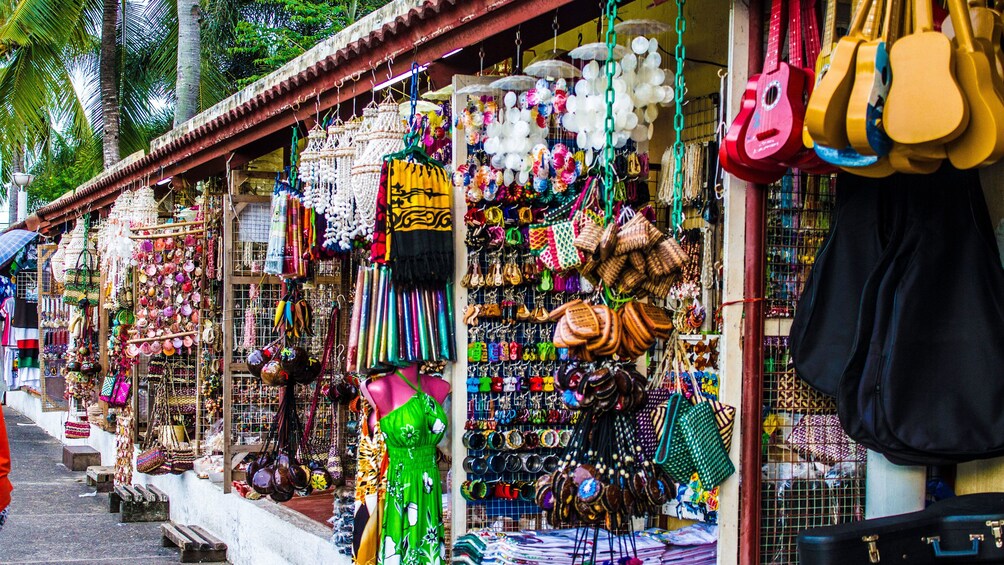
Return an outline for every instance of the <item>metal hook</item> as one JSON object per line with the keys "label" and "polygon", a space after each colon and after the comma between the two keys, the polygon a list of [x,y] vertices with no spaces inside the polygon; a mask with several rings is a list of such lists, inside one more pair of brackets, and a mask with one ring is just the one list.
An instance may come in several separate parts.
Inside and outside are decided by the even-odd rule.
{"label": "metal hook", "polygon": [[393,58],[391,57],[387,59],[387,80],[391,80],[393,77],[393,72],[392,68]]}

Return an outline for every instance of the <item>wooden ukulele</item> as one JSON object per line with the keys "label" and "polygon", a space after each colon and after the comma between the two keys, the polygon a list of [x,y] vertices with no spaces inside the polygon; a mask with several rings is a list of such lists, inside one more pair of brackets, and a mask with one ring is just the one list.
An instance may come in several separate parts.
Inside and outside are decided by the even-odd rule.
{"label": "wooden ukulele", "polygon": [[1004,155],[1004,102],[995,86],[992,58],[984,47],[978,44],[974,36],[968,8],[964,0],[949,0],[950,16],[955,29],[957,46],[956,75],[966,97],[970,115],[968,125],[962,134],[946,146],[947,156],[954,166],[960,169],[967,169],[994,163]]}
{"label": "wooden ukulele", "polygon": [[[803,89],[803,100],[807,101],[815,84],[814,71],[803,66],[803,49],[809,41],[803,42],[802,18],[803,12],[802,0],[789,0],[788,51],[788,62],[791,67],[801,69],[807,76]],[[808,148],[803,145],[787,165],[791,168],[803,170],[810,172],[822,171],[831,167],[816,156],[815,152]],[[810,37],[815,31],[810,21],[806,31]]]}
{"label": "wooden ukulele", "polygon": [[[986,39],[993,48],[993,62],[999,76],[1004,76],[1004,53],[1001,48],[1001,37],[1004,30],[1004,22],[1001,18],[999,11],[987,6],[985,2],[978,0],[968,0],[969,12],[974,36],[978,39]],[[942,22],[942,32],[951,39],[956,39],[955,26],[950,18]]]}
{"label": "wooden ukulele", "polygon": [[757,78],[756,105],[745,139],[746,153],[754,160],[778,164],[788,163],[803,146],[801,136],[805,106],[804,92],[809,78],[803,70],[780,61],[780,48],[783,21],[781,13],[783,0],[772,0],[771,21],[764,71]]}
{"label": "wooden ukulele", "polygon": [[[894,171],[888,161],[874,154],[863,154],[850,145],[849,142],[842,147],[831,147],[820,142],[815,145],[815,152],[824,161],[840,167],[857,175],[873,178],[879,178],[891,175]],[[880,13],[884,0],[877,0],[869,6],[865,6],[864,2],[859,3],[857,17],[865,18],[860,34],[862,38],[872,38],[878,25],[876,15]],[[838,54],[836,60],[840,63],[853,45],[843,38],[837,48]],[[838,122],[835,126],[844,126],[842,134],[846,140],[846,117],[843,123]],[[852,86],[857,73],[853,73],[847,78]],[[845,103],[850,104],[850,92]],[[859,54],[855,53],[855,63]]]}
{"label": "wooden ukulele", "polygon": [[[815,89],[825,75],[829,68],[832,51],[835,45],[836,21],[835,11],[836,13],[837,0],[827,0],[824,26],[823,31],[822,45],[817,49],[818,53],[815,57]],[[814,141],[808,131],[808,127],[803,125],[803,143],[808,148],[813,148]],[[811,26],[815,20],[815,10],[814,5],[810,5],[809,25]],[[815,33],[810,31],[809,37],[810,61],[814,59],[811,54]]]}
{"label": "wooden ukulele", "polygon": [[885,132],[883,113],[890,86],[893,79],[889,62],[888,46],[892,45],[898,37],[902,13],[901,0],[888,0],[882,24],[882,33],[874,39],[862,43],[858,50],[854,83],[849,100],[846,124],[847,134],[850,145],[862,155],[886,156],[892,148],[892,141]]}
{"label": "wooden ukulele", "polygon": [[860,45],[865,39],[864,28],[866,20],[871,10],[872,0],[860,0],[848,34],[839,40],[832,52],[829,68],[815,89],[806,110],[805,121],[809,134],[816,144],[840,150],[848,146],[846,131],[847,106],[853,82],[857,52]]}
{"label": "wooden ukulele", "polygon": [[898,143],[908,145],[947,143],[962,134],[969,122],[969,111],[965,97],[955,77],[956,51],[948,37],[934,30],[931,0],[913,0],[914,32],[896,41],[890,52],[890,63],[895,79],[890,87],[884,114],[887,135]]}

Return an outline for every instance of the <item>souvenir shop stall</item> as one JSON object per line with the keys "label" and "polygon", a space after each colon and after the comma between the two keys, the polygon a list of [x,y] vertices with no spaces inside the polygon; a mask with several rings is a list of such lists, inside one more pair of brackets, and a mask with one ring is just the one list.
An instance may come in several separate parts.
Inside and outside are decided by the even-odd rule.
{"label": "souvenir shop stall", "polygon": [[[550,41],[526,50],[518,42],[510,59],[473,76],[455,75],[445,88],[425,90],[427,76],[416,62],[401,88],[378,88],[317,118],[305,135],[295,129],[286,158],[261,158],[232,175],[224,209],[224,240],[234,241],[225,268],[223,332],[223,357],[226,465],[224,488],[304,510],[332,484],[334,543],[359,564],[391,561],[437,563],[503,539],[515,560],[528,540],[516,532],[545,530],[564,561],[579,562],[603,555],[715,562],[720,486],[736,473],[730,453],[735,408],[719,399],[723,189],[715,142],[725,76],[713,61],[688,71],[669,16],[639,20],[640,3],[568,31],[555,16]],[[564,50],[584,29],[599,41]],[[724,2],[714,17],[721,23],[729,16]],[[725,45],[704,51],[722,59]]]}
{"label": "souvenir shop stall", "polygon": [[[997,335],[1002,328],[1000,230],[1001,213],[1000,120],[1004,113],[999,37],[991,31],[1001,26],[1000,4],[977,2],[885,1],[825,2],[821,21],[814,2],[773,0],[762,5],[766,40],[761,73],[751,76],[727,126],[719,157],[726,172],[752,184],[747,190],[747,225],[766,229],[746,232],[747,275],[765,284],[747,291],[744,372],[744,406],[743,431],[762,436],[762,442],[743,441],[743,527],[756,532],[756,544],[743,544],[739,559],[745,563],[878,562],[884,555],[910,555],[910,562],[928,562],[944,555],[942,543],[961,547],[990,532],[982,518],[965,539],[935,528],[919,540],[898,539],[896,532],[915,525],[918,515],[880,523],[864,519],[915,511],[958,494],[999,491],[1000,463],[982,460],[999,456],[1002,438],[998,411],[979,399],[995,393],[1002,351],[990,342],[966,340],[961,334]],[[998,512],[987,499],[959,499],[935,510],[962,524],[973,508],[987,514]],[[976,542],[968,556],[997,560]],[[945,388],[945,371],[958,376]],[[942,53],[941,63],[931,65],[933,53]]]}
{"label": "souvenir shop stall", "polygon": [[22,390],[38,395],[42,385],[39,368],[41,360],[39,343],[38,324],[36,317],[39,292],[36,272],[39,250],[37,243],[37,233],[24,230],[14,230],[0,236],[0,296],[0,317],[2,321],[2,332],[0,336],[0,374],[3,382],[0,386],[3,390]]}

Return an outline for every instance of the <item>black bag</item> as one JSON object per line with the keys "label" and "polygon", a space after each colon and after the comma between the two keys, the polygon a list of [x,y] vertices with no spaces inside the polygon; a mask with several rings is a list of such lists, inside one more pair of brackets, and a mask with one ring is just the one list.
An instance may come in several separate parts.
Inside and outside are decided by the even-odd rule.
{"label": "black bag", "polygon": [[1004,526],[1004,493],[986,493],[961,496],[940,501],[921,511],[895,516],[811,529],[798,534],[797,548],[800,565],[850,565],[873,563],[908,563],[912,565],[970,563],[1004,563],[1004,538],[1001,531]]}
{"label": "black bag", "polygon": [[999,409],[999,399],[1004,397],[1004,275],[977,171],[959,171],[947,165],[933,175],[909,177],[911,186],[894,205],[892,253],[884,254],[862,290],[855,344],[840,380],[837,409],[843,426],[852,439],[885,455],[893,462],[907,464],[943,464],[1004,455],[1004,410]]}
{"label": "black bag", "polygon": [[886,179],[873,179],[843,174],[838,177],[835,208],[830,231],[819,251],[804,287],[794,318],[789,337],[791,358],[799,377],[815,389],[829,396],[836,396],[841,376],[854,344],[863,292],[866,282],[893,241],[896,205],[901,199],[905,175],[895,175]]}

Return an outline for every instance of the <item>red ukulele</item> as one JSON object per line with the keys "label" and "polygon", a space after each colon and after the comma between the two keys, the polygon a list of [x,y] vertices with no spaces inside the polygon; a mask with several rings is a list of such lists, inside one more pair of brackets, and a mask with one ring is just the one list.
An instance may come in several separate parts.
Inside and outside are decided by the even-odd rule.
{"label": "red ukulele", "polygon": [[745,143],[746,134],[753,114],[756,108],[756,89],[758,74],[750,79],[741,100],[740,111],[727,130],[725,137],[719,148],[719,160],[723,168],[728,172],[745,181],[761,184],[770,184],[783,176],[786,168],[772,163],[754,161],[746,154]]}
{"label": "red ukulele", "polygon": [[805,94],[812,79],[801,69],[780,61],[779,53],[782,34],[782,14],[783,0],[773,0],[772,5],[770,30],[764,72],[757,78],[756,97],[756,107],[752,115],[745,137],[745,150],[751,159],[778,164],[790,163],[803,146],[802,131],[806,101]]}

